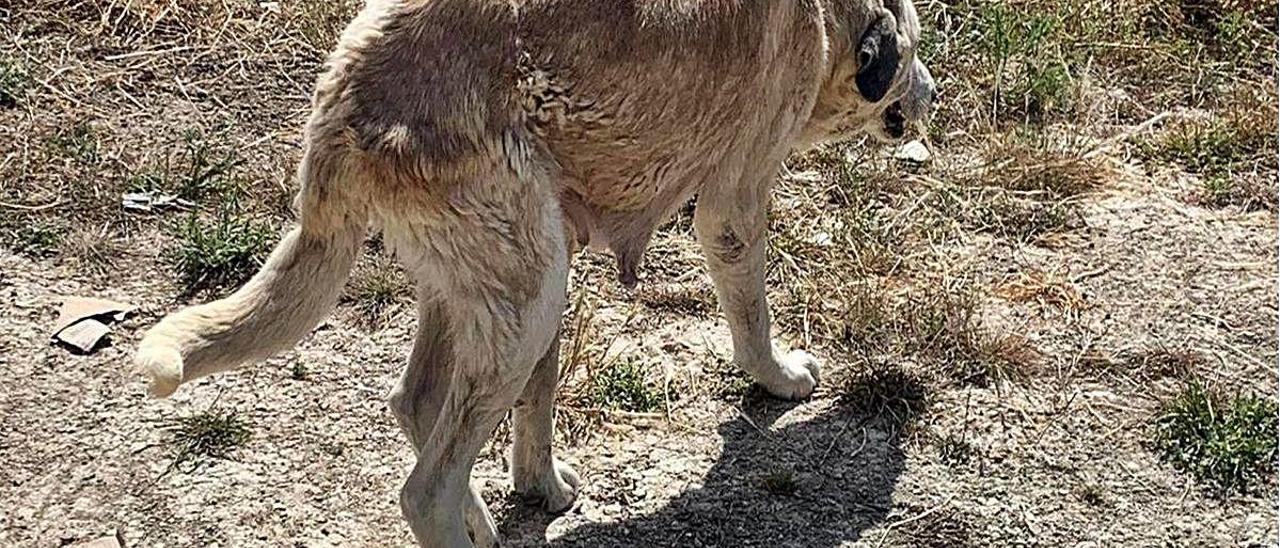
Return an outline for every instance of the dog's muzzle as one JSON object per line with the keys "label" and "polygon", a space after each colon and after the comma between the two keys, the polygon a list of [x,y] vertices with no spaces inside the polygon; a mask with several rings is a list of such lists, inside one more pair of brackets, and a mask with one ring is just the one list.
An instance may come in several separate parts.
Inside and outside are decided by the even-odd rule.
{"label": "dog's muzzle", "polygon": [[906,91],[899,99],[893,102],[881,113],[880,126],[884,137],[895,140],[903,138],[910,123],[925,119],[932,109],[936,93],[934,81],[928,70],[919,60],[915,58],[910,69],[908,84]]}
{"label": "dog's muzzle", "polygon": [[901,116],[910,121],[916,121],[925,119],[932,109],[936,96],[936,86],[931,74],[925,65],[918,58],[913,60],[911,71],[911,84],[907,92],[898,102]]}

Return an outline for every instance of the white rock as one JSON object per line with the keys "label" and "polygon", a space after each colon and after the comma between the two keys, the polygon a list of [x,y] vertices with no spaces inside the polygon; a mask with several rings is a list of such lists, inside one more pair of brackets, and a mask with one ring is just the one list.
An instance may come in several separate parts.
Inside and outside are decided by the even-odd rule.
{"label": "white rock", "polygon": [[930,159],[931,153],[927,147],[919,140],[913,140],[898,147],[893,153],[893,157],[899,160],[917,163],[925,163]]}

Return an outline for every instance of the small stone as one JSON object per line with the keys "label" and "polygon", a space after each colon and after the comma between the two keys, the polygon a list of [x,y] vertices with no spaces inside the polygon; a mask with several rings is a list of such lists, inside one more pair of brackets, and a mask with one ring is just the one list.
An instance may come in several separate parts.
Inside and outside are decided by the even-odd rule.
{"label": "small stone", "polygon": [[898,160],[920,164],[927,162],[931,158],[931,153],[925,145],[920,140],[913,140],[897,148],[894,152],[893,157]]}

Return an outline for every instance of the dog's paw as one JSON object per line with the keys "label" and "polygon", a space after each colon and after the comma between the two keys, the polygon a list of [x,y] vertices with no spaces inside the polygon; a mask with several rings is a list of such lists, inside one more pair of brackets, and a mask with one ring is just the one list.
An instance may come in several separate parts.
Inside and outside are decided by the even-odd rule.
{"label": "dog's paw", "polygon": [[794,350],[784,355],[775,351],[773,356],[774,366],[756,374],[756,379],[770,394],[781,399],[798,400],[809,398],[820,380],[820,367],[818,359],[804,350]]}
{"label": "dog's paw", "polygon": [[464,512],[464,521],[466,525],[469,540],[475,548],[496,548],[500,545],[498,533],[495,521],[478,491],[472,485],[469,500],[465,505]]}
{"label": "dog's paw", "polygon": [[567,464],[553,457],[551,466],[543,468],[539,473],[530,475],[526,477],[515,477],[515,491],[530,502],[541,501],[541,506],[550,513],[560,513],[571,507],[576,498],[580,480],[578,474]]}

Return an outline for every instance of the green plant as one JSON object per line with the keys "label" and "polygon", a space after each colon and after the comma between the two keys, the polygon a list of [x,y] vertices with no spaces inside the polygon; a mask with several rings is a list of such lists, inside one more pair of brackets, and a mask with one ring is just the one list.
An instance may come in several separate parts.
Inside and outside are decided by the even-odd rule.
{"label": "green plant", "polygon": [[776,469],[763,476],[760,481],[761,487],[768,492],[774,495],[783,496],[789,496],[794,494],[798,491],[799,485],[794,473],[788,469]]}
{"label": "green plant", "polygon": [[1258,177],[1247,177],[1242,174],[1210,174],[1202,179],[1199,195],[1194,200],[1201,205],[1213,207],[1237,206],[1246,211],[1267,210],[1275,210],[1277,206],[1277,190],[1271,179]]}
{"label": "green plant", "polygon": [[30,81],[30,76],[24,66],[16,59],[6,56],[0,56],[0,108],[11,108],[17,105]]}
{"label": "green plant", "polygon": [[181,198],[194,201],[213,196],[236,199],[240,192],[240,188],[230,175],[242,162],[234,152],[214,145],[216,136],[206,135],[203,131],[192,128],[184,131],[181,138],[182,146],[180,153],[167,155],[161,164],[148,166],[129,180],[130,190],[138,192],[157,191],[172,193]]}
{"label": "green plant", "polygon": [[48,140],[49,145],[58,153],[86,165],[97,163],[99,156],[100,141],[95,129],[89,123],[81,121],[68,128],[63,128]]}
{"label": "green plant", "polygon": [[662,394],[646,382],[642,365],[634,361],[623,359],[604,366],[599,366],[591,370],[588,398],[595,405],[605,408],[634,412],[649,412],[661,408],[663,401]]}
{"label": "green plant", "polygon": [[704,368],[702,376],[708,388],[709,393],[722,400],[738,401],[747,396],[755,385],[754,379],[740,367],[734,364],[729,360],[714,354],[708,354],[710,363]]}
{"label": "green plant", "polygon": [[5,223],[0,226],[0,232],[12,250],[30,257],[48,257],[56,254],[64,238],[64,228],[50,221],[41,219],[20,223]]}
{"label": "green plant", "polygon": [[997,117],[1006,112],[1037,118],[1066,106],[1072,81],[1060,35],[1061,21],[1055,15],[1027,15],[1035,12],[1011,7],[1001,4],[990,4],[981,11],[983,33],[981,42],[995,73],[992,102],[997,110]]}
{"label": "green plant", "polygon": [[1221,492],[1249,491],[1274,478],[1277,455],[1277,404],[1272,400],[1249,395],[1228,396],[1193,380],[1171,399],[1164,403],[1155,422],[1155,445],[1164,459]]}
{"label": "green plant", "polygon": [[208,137],[198,130],[188,129],[182,137],[187,161],[186,169],[180,173],[176,190],[180,197],[194,200],[210,194],[222,194],[235,189],[226,175],[242,162],[232,152],[215,150]]}
{"label": "green plant", "polygon": [[176,224],[177,246],[171,253],[172,260],[189,292],[194,292],[204,288],[224,286],[244,282],[260,264],[266,255],[273,232],[269,227],[244,216],[235,202],[221,203],[212,219],[206,220],[194,213]]}
{"label": "green plant", "polygon": [[1176,161],[1192,172],[1219,171],[1226,166],[1244,158],[1248,154],[1247,146],[1236,126],[1226,120],[1215,119],[1206,121],[1186,121],[1176,124],[1164,139],[1147,148],[1148,153],[1163,159]]}
{"label": "green plant", "polygon": [[174,454],[174,465],[179,466],[189,463],[197,467],[202,460],[210,458],[228,459],[232,451],[246,444],[251,435],[251,428],[249,423],[234,412],[224,413],[216,411],[207,411],[193,416],[178,418],[168,422],[164,427],[169,435],[169,444]]}

